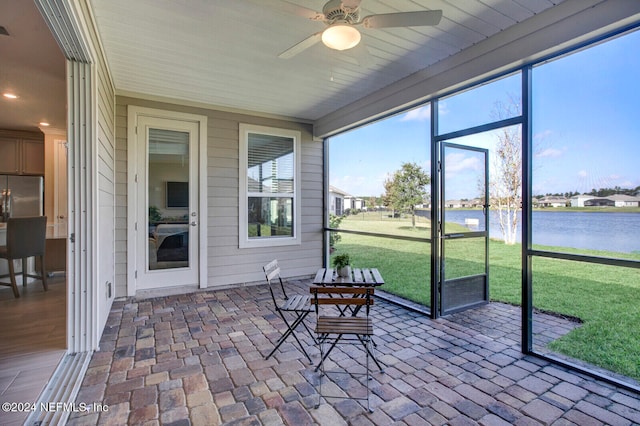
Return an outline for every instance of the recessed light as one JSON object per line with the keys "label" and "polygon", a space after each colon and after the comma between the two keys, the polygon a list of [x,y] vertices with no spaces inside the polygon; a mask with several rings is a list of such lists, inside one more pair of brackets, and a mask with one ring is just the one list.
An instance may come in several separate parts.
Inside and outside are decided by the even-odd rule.
{"label": "recessed light", "polygon": [[39,123],[41,126],[45,126],[45,127],[50,125],[50,123],[46,122],[41,122]]}
{"label": "recessed light", "polygon": [[5,93],[4,92],[3,96],[10,99],[17,99],[18,96],[12,93],[7,93],[9,92]]}

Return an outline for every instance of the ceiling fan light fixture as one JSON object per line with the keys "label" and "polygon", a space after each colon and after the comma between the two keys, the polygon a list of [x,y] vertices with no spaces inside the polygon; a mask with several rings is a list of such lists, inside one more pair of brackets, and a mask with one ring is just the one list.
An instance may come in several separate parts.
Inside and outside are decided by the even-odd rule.
{"label": "ceiling fan light fixture", "polygon": [[348,24],[339,23],[331,26],[324,30],[322,34],[322,42],[328,47],[335,50],[346,50],[354,47],[361,41],[361,34],[356,28]]}

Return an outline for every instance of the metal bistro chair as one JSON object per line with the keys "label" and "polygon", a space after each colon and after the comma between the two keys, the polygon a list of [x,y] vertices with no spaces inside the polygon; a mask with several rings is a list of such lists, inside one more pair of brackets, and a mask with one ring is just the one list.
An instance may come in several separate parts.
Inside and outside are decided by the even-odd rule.
{"label": "metal bistro chair", "polygon": [[[45,291],[49,290],[46,279],[44,256],[45,256],[46,230],[46,224],[47,220],[46,216],[39,216],[35,217],[31,217],[9,218],[7,222],[6,235],[6,246],[0,246],[0,257],[8,260],[9,274],[2,276],[3,278],[9,276],[11,283],[0,282],[0,285],[11,286],[15,297],[20,297],[16,282],[16,276],[14,264],[14,259],[22,259],[22,266],[23,286],[26,286],[27,281],[27,277],[37,278],[41,280]],[[36,275],[31,275],[27,273],[27,258],[36,256],[40,258],[40,276]]]}
{"label": "metal bistro chair", "polygon": [[[351,287],[315,286],[310,289],[313,296],[311,302],[315,308],[317,324],[315,329],[317,342],[320,352],[320,371],[317,409],[322,397],[367,400],[367,409],[372,412],[369,401],[370,391],[370,364],[369,359],[372,355],[373,345],[373,324],[369,315],[370,309],[374,302],[374,287]],[[325,360],[338,342],[351,342],[356,345],[362,345],[364,350],[366,359],[365,366],[366,370],[364,374],[345,371],[326,371],[324,366]],[[367,394],[365,398],[336,396],[332,395],[323,395],[322,390],[323,377],[329,373],[334,374],[347,374],[353,376],[365,376]],[[365,307],[366,316],[345,316],[339,311],[345,305],[360,307]],[[327,305],[335,307],[332,315],[321,315],[319,305]],[[327,345],[329,346],[328,350],[323,349]]]}
{"label": "metal bistro chair", "polygon": [[[301,325],[304,327],[311,338],[315,342],[314,336],[304,322],[305,318],[312,312],[309,295],[303,295],[297,294],[287,295],[283,281],[280,275],[280,269],[277,259],[267,264],[263,268],[276,311],[287,326],[287,330],[280,336],[273,349],[266,357],[266,359],[272,356],[281,345],[290,335],[294,337],[300,348],[311,364],[311,359],[295,332],[296,328]],[[273,288],[278,282],[284,299],[282,303],[278,302]],[[293,321],[288,321],[285,313],[290,313]]]}

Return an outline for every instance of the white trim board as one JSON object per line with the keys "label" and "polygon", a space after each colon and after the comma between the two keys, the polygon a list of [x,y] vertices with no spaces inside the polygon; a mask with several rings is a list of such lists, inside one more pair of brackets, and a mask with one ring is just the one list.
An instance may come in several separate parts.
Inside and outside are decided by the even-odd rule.
{"label": "white trim board", "polygon": [[130,105],[128,109],[127,128],[127,204],[129,208],[127,214],[127,296],[135,296],[137,291],[136,280],[136,241],[135,237],[136,217],[135,211],[131,211],[131,206],[137,206],[136,176],[138,160],[136,149],[130,149],[137,139],[136,130],[138,117],[142,116],[189,121],[198,123],[199,133],[199,189],[198,193],[199,211],[199,221],[201,225],[198,229],[199,234],[199,288],[207,288],[208,282],[207,225],[208,221],[207,198],[207,144],[208,140],[207,129],[207,116],[180,112],[135,106]]}

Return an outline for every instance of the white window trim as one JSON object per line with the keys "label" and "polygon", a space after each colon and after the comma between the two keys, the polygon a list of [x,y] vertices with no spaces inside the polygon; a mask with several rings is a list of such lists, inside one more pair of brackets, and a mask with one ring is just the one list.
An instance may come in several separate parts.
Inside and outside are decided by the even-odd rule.
{"label": "white window trim", "polygon": [[[273,247],[278,246],[297,245],[301,244],[301,165],[301,132],[293,130],[247,124],[240,123],[239,128],[239,248]],[[294,183],[293,204],[294,216],[293,237],[283,237],[256,238],[250,239],[248,235],[248,193],[247,189],[248,181],[248,133],[258,133],[268,135],[293,138],[294,142]]]}

